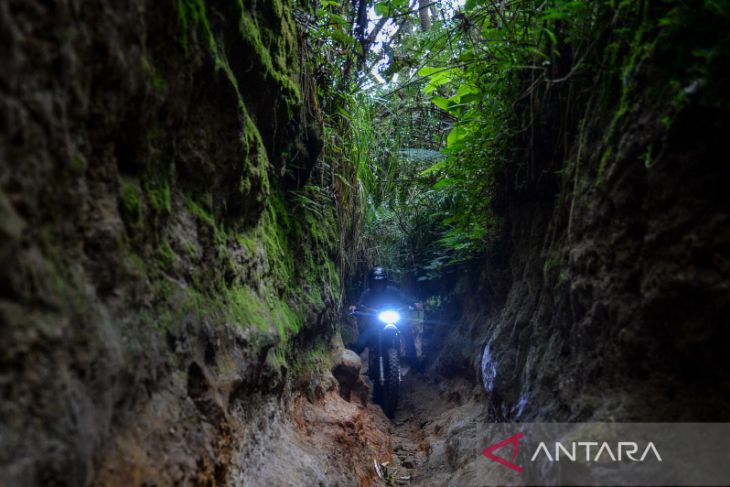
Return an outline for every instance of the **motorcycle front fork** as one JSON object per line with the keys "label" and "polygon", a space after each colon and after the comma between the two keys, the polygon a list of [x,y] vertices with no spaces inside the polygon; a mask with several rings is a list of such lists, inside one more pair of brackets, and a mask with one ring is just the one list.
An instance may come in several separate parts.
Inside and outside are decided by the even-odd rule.
{"label": "motorcycle front fork", "polygon": [[[385,386],[385,382],[384,355],[383,340],[381,334],[378,338],[378,346],[377,350],[378,354],[379,379],[380,386]],[[400,378],[400,370],[399,372],[399,380]]]}
{"label": "motorcycle front fork", "polygon": [[383,343],[382,334],[379,334],[378,337],[377,349],[379,373],[379,377],[378,377],[380,385],[383,386],[385,385],[385,375],[384,364],[383,347]]}

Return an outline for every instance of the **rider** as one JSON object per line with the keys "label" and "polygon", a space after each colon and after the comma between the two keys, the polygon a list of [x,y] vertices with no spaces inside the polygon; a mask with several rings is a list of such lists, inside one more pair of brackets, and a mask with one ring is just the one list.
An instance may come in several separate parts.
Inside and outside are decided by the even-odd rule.
{"label": "rider", "polygon": [[[423,309],[423,305],[404,293],[396,287],[389,284],[385,270],[379,266],[371,268],[368,278],[369,287],[360,295],[357,305],[349,306],[352,313],[358,308],[382,309],[388,306],[398,307],[407,306],[413,306],[419,310]],[[359,338],[357,342],[352,348],[358,354],[371,344],[377,328],[372,324],[372,319],[358,317]],[[413,365],[417,365],[417,354],[411,327],[407,320],[403,320],[398,326],[404,341],[407,360]]]}

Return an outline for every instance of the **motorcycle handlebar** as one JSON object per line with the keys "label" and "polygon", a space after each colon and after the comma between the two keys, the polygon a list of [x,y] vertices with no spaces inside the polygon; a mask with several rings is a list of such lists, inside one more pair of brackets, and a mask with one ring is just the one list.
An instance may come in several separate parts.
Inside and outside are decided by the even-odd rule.
{"label": "motorcycle handlebar", "polygon": [[[347,314],[350,316],[371,316],[377,313],[379,310],[375,308],[361,307]],[[403,306],[395,309],[395,311],[401,311],[407,309],[411,311],[417,309],[413,306],[409,305],[410,306]],[[359,311],[360,309],[365,311]]]}

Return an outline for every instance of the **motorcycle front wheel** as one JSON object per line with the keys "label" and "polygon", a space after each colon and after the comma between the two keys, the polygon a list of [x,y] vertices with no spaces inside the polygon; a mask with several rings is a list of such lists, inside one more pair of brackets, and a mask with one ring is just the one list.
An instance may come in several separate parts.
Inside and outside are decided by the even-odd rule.
{"label": "motorcycle front wheel", "polygon": [[382,407],[385,414],[389,417],[393,417],[398,404],[400,380],[400,354],[398,349],[394,348],[388,348],[384,358],[386,359],[385,368],[385,385],[382,391]]}

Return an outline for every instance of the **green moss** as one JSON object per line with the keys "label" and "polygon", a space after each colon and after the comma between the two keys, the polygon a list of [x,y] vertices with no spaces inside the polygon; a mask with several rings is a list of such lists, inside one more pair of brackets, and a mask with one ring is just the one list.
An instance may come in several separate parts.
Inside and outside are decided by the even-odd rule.
{"label": "green moss", "polygon": [[144,260],[137,254],[131,251],[128,256],[129,260],[133,267],[135,269],[142,274],[145,274],[147,270],[147,267]]}
{"label": "green moss", "polygon": [[[605,169],[609,160],[613,155],[612,147],[616,142],[616,135],[624,118],[629,114],[635,105],[636,79],[637,70],[640,62],[650,55],[654,44],[645,42],[650,26],[646,12],[646,5],[642,6],[641,2],[621,4],[621,18],[638,18],[638,25],[633,29],[618,29],[614,31],[613,42],[609,43],[605,49],[604,55],[607,60],[609,69],[614,73],[611,79],[619,79],[620,85],[618,107],[614,109],[608,127],[604,132],[602,139],[603,153],[599,163],[598,174],[595,184],[599,186],[603,183]],[[610,92],[607,86],[603,91]],[[610,102],[615,105],[615,99]]]}
{"label": "green moss", "polygon": [[180,29],[180,42],[186,54],[188,53],[189,39],[190,34],[200,27],[207,38],[209,43],[215,41],[212,38],[212,32],[207,18],[204,0],[178,0],[177,4],[178,10],[178,22]]}
{"label": "green moss", "polygon": [[250,197],[253,188],[252,181],[254,179],[260,182],[261,187],[257,189],[255,196],[258,202],[262,203],[268,198],[270,191],[268,176],[269,160],[260,132],[245,109],[243,110],[244,136],[242,140],[242,152],[247,155],[246,166],[243,176],[239,184],[239,190],[244,197]]}
{"label": "green moss", "polygon": [[280,340],[285,343],[288,341],[289,337],[295,335],[300,331],[303,321],[300,315],[296,312],[286,303],[278,299],[273,299],[269,304],[272,314],[273,321],[279,335]]}
{"label": "green moss", "polygon": [[[638,24],[635,29],[615,34],[619,39],[632,35],[626,54],[622,57],[620,53],[621,42],[615,41],[607,46],[606,54],[612,67],[619,70],[621,83],[620,97],[619,102],[603,138],[604,151],[600,160],[596,185],[603,184],[605,169],[610,158],[616,155],[612,147],[619,143],[617,139],[624,119],[640,104],[663,103],[667,98],[667,90],[680,94],[671,102],[676,108],[683,105],[681,98],[683,91],[675,87],[662,85],[655,90],[639,83],[641,66],[651,61],[667,27],[675,26],[682,21],[678,8],[670,9],[665,17],[657,19],[651,14],[649,2],[627,2],[622,5],[624,18],[637,18]],[[648,159],[644,156],[644,165],[651,167],[651,149],[647,149]],[[665,117],[664,123],[667,127],[672,121]]]}
{"label": "green moss", "polygon": [[[193,42],[208,50],[215,71],[223,76],[235,93],[242,121],[241,165],[236,171],[241,179],[235,183],[245,210],[264,208],[254,225],[243,228],[233,219],[216,219],[211,202],[198,195],[185,197],[185,208],[201,223],[210,227],[210,232],[202,232],[206,239],[212,238],[216,250],[213,260],[217,282],[206,281],[209,271],[196,272],[183,304],[172,303],[173,297],[161,298],[169,303],[166,322],[179,321],[178,313],[188,313],[215,323],[228,323],[269,333],[275,329],[280,340],[272,352],[272,361],[284,367],[292,346],[292,338],[300,332],[305,323],[303,316],[313,307],[323,308],[323,290],[335,293],[339,284],[339,273],[331,259],[339,242],[334,224],[334,213],[316,214],[302,210],[292,217],[292,208],[287,207],[285,195],[273,192],[269,178],[270,162],[261,134],[244,101],[242,90],[252,83],[246,77],[253,75],[271,87],[266,93],[281,107],[285,107],[291,117],[303,98],[292,75],[296,70],[298,58],[296,31],[288,2],[273,0],[252,7],[239,0],[238,39],[232,38],[228,32],[213,30],[210,20],[217,14],[205,0],[177,0],[181,44],[187,55]],[[185,241],[180,245],[184,254],[177,256],[166,241],[156,251],[155,267],[170,268],[177,258],[197,259],[201,248]],[[169,184],[157,184],[153,187],[144,186],[146,198],[155,214],[169,214],[171,209]],[[166,84],[148,58],[143,58],[143,66],[158,91],[166,90]],[[154,181],[170,181],[169,173],[156,163]],[[245,57],[233,59],[229,43],[241,43]],[[299,288],[299,284],[306,284],[304,293]],[[252,257],[241,259],[242,252]],[[164,290],[156,290],[161,297]]]}
{"label": "green moss", "polygon": [[138,189],[131,183],[127,181],[122,181],[122,193],[121,195],[123,208],[127,211],[131,213],[135,213],[139,211],[140,207],[140,202],[141,196]]}
{"label": "green moss", "polygon": [[157,256],[159,260],[160,267],[163,269],[170,269],[174,263],[175,259],[175,254],[169,243],[164,240],[157,250]]}
{"label": "green moss", "polygon": [[313,373],[318,374],[329,370],[333,367],[333,362],[328,343],[321,340],[312,345],[311,347],[297,354],[292,362],[291,369],[292,375],[296,378],[303,378],[308,379]]}
{"label": "green moss", "polygon": [[340,274],[334,262],[330,259],[325,259],[325,267],[327,271],[327,279],[329,282],[332,289],[340,289]]}
{"label": "green moss", "polygon": [[270,370],[270,373],[273,374],[272,382],[277,383],[282,382],[288,376],[288,372],[290,368],[287,362],[287,350],[281,347],[274,347],[269,349],[266,356],[265,361]]}
{"label": "green moss", "polygon": [[289,365],[287,361],[287,351],[284,347],[280,347],[276,349],[276,355],[277,361],[280,366],[280,368],[289,368]]}
{"label": "green moss", "polygon": [[165,182],[156,187],[148,183],[145,184],[146,195],[150,205],[156,214],[161,215],[169,215],[171,212],[171,191],[169,185]]}
{"label": "green moss", "polygon": [[225,321],[235,326],[244,327],[252,326],[262,331],[276,330],[279,336],[280,343],[283,347],[292,335],[296,334],[300,330],[302,323],[302,317],[286,303],[268,294],[268,299],[262,298],[258,293],[248,286],[229,286],[212,295],[204,297],[200,295],[192,301],[196,304],[196,311],[203,316],[219,316]]}
{"label": "green moss", "polygon": [[178,7],[179,23],[181,30],[181,42],[187,55],[188,47],[188,37],[194,32],[200,32],[204,38],[210,52],[213,58],[215,71],[222,70],[236,92],[240,109],[246,109],[240,91],[238,81],[230,67],[228,59],[224,50],[220,48],[208,21],[205,4],[204,0],[178,0]]}
{"label": "green moss", "polygon": [[[293,61],[287,54],[293,51],[294,42],[289,22],[281,21],[282,28],[279,33],[278,49],[274,58],[277,62],[275,67],[269,48],[264,45],[259,27],[253,17],[243,6],[241,0],[238,1],[241,9],[241,15],[239,25],[239,30],[243,39],[256,56],[259,65],[263,68],[265,75],[277,83],[282,91],[284,97],[289,105],[295,105],[301,102],[301,95],[298,85],[291,80],[287,74]],[[283,13],[283,8],[280,4],[274,11],[281,20]]]}
{"label": "green moss", "polygon": [[163,307],[159,311],[157,315],[155,322],[157,329],[161,331],[167,331],[172,329],[176,321],[173,317],[172,312],[168,309]]}
{"label": "green moss", "polygon": [[181,39],[186,55],[188,50],[188,38],[191,33],[196,31],[200,32],[204,38],[213,59],[215,71],[223,71],[235,91],[238,101],[239,108],[245,113],[245,105],[240,90],[238,81],[230,66],[225,50],[219,45],[212,30],[208,19],[204,0],[178,0],[178,7],[179,23],[181,30]]}
{"label": "green moss", "polygon": [[226,320],[238,326],[254,326],[261,330],[268,330],[270,325],[270,314],[267,309],[268,307],[264,301],[251,289],[245,286],[227,288],[224,292],[224,302],[225,306],[223,309]]}
{"label": "green moss", "polygon": [[189,196],[186,199],[186,208],[195,216],[201,221],[210,226],[215,226],[215,222],[213,216],[202,206],[197,202]]}
{"label": "green moss", "polygon": [[[334,264],[313,247],[316,241],[327,236],[330,230],[320,232],[323,222],[316,224],[316,218],[306,218],[304,214],[292,217],[282,194],[277,193],[267,201],[266,207],[257,224],[249,230],[226,228],[214,218],[210,211],[210,198],[203,195],[195,199],[189,195],[185,198],[185,208],[200,221],[210,227],[218,253],[215,257],[218,266],[228,266],[233,282],[211,282],[193,278],[194,285],[188,287],[177,282],[164,279],[157,270],[170,270],[178,258],[169,241],[163,240],[155,250],[154,261],[147,265],[139,255],[129,252],[132,265],[155,281],[153,292],[156,302],[154,309],[150,310],[151,322],[158,330],[167,330],[184,321],[186,316],[194,316],[201,320],[255,329],[265,333],[277,332],[278,340],[271,359],[281,366],[285,366],[288,355],[294,356],[292,340],[301,330],[305,322],[304,313],[312,307],[323,308],[322,293],[325,283],[338,283],[338,273]],[[254,279],[255,287],[240,281],[246,271],[241,266],[251,266],[251,261],[245,263],[233,258],[235,246],[252,256],[265,258],[259,275]],[[161,186],[154,192],[159,198],[147,194],[151,206],[154,198],[158,209],[168,208],[165,186]],[[198,258],[199,248],[194,242],[182,242],[181,247],[189,261]],[[310,256],[302,266],[294,258],[293,245],[301,246],[296,252],[302,251]],[[134,207],[141,205],[139,192],[133,184],[129,183],[133,189],[128,192],[136,195]],[[307,283],[305,294],[293,286],[298,282]],[[309,229],[315,229],[316,237],[309,235]]]}
{"label": "green moss", "polygon": [[122,216],[126,222],[132,225],[137,225],[141,224],[142,213],[141,200],[142,196],[138,188],[133,182],[123,179],[121,183],[120,206]]}
{"label": "green moss", "polygon": [[214,227],[213,239],[214,245],[218,252],[219,258],[223,259],[230,259],[230,254],[228,250],[228,246],[229,236],[225,230],[218,226]]}
{"label": "green moss", "polygon": [[263,245],[274,281],[280,286],[291,281],[294,264],[294,260],[289,248],[288,240],[286,234],[286,226],[287,218],[285,213],[276,209],[276,199],[272,198],[273,201],[267,206],[258,228],[260,241]]}
{"label": "green moss", "polygon": [[[280,196],[271,198],[257,225],[253,229],[245,231],[227,231],[217,226],[215,222],[201,206],[188,197],[187,206],[191,212],[214,228],[216,245],[222,251],[218,258],[226,258],[230,244],[237,245],[252,255],[258,255],[262,249],[265,260],[265,276],[257,283],[259,292],[246,285],[223,286],[218,292],[221,297],[216,305],[221,311],[226,321],[244,326],[252,325],[262,330],[271,328],[276,329],[282,346],[286,345],[291,337],[300,331],[304,321],[299,311],[294,305],[287,303],[285,299],[296,296],[290,287],[295,280],[294,271],[295,265],[288,236],[291,224],[287,211]],[[318,305],[323,306],[319,291],[313,294],[319,301]],[[231,262],[231,266],[235,269],[237,262]],[[334,272],[333,266],[324,268]]]}
{"label": "green moss", "polygon": [[[263,336],[275,332],[278,339],[266,358],[270,365],[280,371],[296,368],[299,373],[306,373],[326,367],[330,359],[323,345],[306,351],[298,350],[295,339],[305,324],[305,315],[313,308],[324,309],[322,295],[327,287],[331,293],[338,293],[339,273],[336,266],[327,255],[328,247],[319,248],[317,242],[331,235],[332,222],[319,220],[305,211],[292,213],[280,192],[268,199],[265,210],[254,227],[244,231],[225,227],[210,214],[210,202],[204,197],[186,197],[185,206],[198,220],[211,228],[219,252],[216,257],[219,266],[225,261],[234,277],[232,282],[219,281],[215,283],[194,279],[195,285],[187,286],[176,281],[164,279],[154,285],[155,307],[150,312],[152,326],[161,331],[170,330],[194,315],[196,320],[257,330]],[[164,241],[156,250],[154,264],[145,269],[144,262],[137,256],[131,257],[143,272],[153,272],[157,269],[169,269],[178,257],[168,242]],[[243,267],[252,265],[232,258],[234,247],[246,250],[250,255],[264,258],[263,273],[250,282],[242,283]],[[183,243],[182,247],[191,261],[200,249],[192,243]],[[310,257],[301,261],[294,258],[296,245],[296,255],[306,254]]]}
{"label": "green moss", "polygon": [[[293,107],[301,103],[301,93],[299,87],[290,76],[295,62],[296,45],[295,28],[288,10],[277,0],[271,5],[274,18],[271,23],[278,24],[279,28],[266,34],[266,43],[257,22],[242,1],[238,0],[238,6],[240,11],[239,28],[241,40],[253,54],[252,60],[258,65],[256,71],[266,80],[274,82],[281,93],[277,98],[285,101],[290,114],[293,114]],[[206,42],[213,59],[215,71],[223,71],[237,95],[240,108],[245,112],[245,104],[241,95],[239,80],[231,68],[225,48],[217,41],[208,19],[204,0],[178,0],[178,12],[181,43],[187,55],[189,38],[192,32],[200,32]],[[271,48],[275,53],[272,59]]]}
{"label": "green moss", "polygon": [[259,241],[256,232],[250,232],[246,233],[238,233],[234,236],[239,246],[246,249],[247,253],[252,256],[257,254],[259,249]]}
{"label": "green moss", "polygon": [[199,256],[199,249],[197,245],[190,241],[185,240],[182,244],[186,255],[189,260],[196,260]]}
{"label": "green moss", "polygon": [[[277,18],[282,18],[284,15],[284,7],[281,0],[270,0],[269,3],[272,10],[274,14]],[[242,9],[243,9],[242,5],[239,1],[239,6],[240,4]]]}

